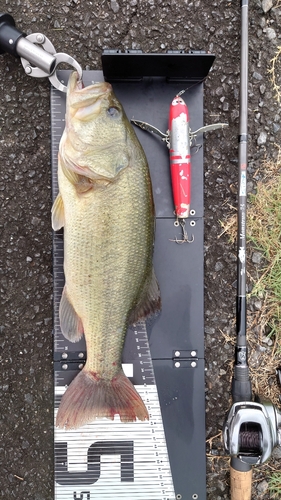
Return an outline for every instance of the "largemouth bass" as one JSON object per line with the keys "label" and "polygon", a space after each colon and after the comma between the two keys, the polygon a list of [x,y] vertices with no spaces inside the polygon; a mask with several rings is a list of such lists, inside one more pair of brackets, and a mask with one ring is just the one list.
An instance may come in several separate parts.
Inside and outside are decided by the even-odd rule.
{"label": "largemouth bass", "polygon": [[60,304],[59,314],[62,333],[69,341],[76,342],[85,334],[87,354],[86,364],[69,386],[62,398],[57,415],[56,426],[68,428],[77,428],[99,417],[113,418],[118,413],[122,422],[148,419],[148,412],[140,396],[123,372],[121,362],[122,352],[128,325],[155,312],[160,309],[160,295],[152,264],[154,237],[154,209],[150,176],[145,154],[121,105],[113,93],[111,84],[104,82],[85,87],[78,81],[76,73],[72,73],[68,84],[66,110],[66,126],[60,143],[58,169],[59,192],[52,209],[52,222],[54,231],[64,226],[64,262],[65,284]]}

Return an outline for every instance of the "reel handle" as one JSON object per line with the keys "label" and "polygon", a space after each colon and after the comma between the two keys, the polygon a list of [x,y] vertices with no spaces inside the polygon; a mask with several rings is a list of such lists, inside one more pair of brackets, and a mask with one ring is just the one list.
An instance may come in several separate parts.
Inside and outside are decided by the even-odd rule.
{"label": "reel handle", "polygon": [[[230,474],[230,482],[231,500],[251,500],[252,478],[252,467],[250,466],[249,470],[245,471],[238,470],[235,467],[237,463],[233,464],[234,460],[236,462],[237,459],[231,459]],[[248,464],[243,464],[246,465]]]}

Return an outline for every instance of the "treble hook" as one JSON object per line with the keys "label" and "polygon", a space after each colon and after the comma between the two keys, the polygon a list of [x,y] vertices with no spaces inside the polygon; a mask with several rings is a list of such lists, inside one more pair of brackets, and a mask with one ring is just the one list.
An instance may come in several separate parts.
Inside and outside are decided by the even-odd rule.
{"label": "treble hook", "polygon": [[179,240],[176,236],[175,239],[169,239],[169,241],[172,241],[178,243],[176,244],[190,243],[194,242],[194,235],[192,235],[192,239],[190,240],[189,240],[187,232],[185,228],[185,223],[186,223],[185,219],[180,219],[179,221],[178,217],[174,224],[177,228],[180,225],[182,229],[183,239]]}

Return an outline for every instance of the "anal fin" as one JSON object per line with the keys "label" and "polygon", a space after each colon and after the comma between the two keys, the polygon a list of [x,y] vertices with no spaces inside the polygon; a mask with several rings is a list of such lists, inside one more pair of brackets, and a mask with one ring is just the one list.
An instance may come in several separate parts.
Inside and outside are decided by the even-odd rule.
{"label": "anal fin", "polygon": [[77,314],[73,306],[69,300],[67,294],[66,287],[64,287],[60,303],[59,310],[59,314],[61,330],[65,338],[74,343],[79,341],[84,333],[83,328],[82,320]]}
{"label": "anal fin", "polygon": [[135,323],[141,320],[158,313],[161,309],[161,300],[160,291],[157,279],[153,267],[151,274],[145,283],[142,293],[138,302],[135,308],[131,313],[129,320],[129,324]]}

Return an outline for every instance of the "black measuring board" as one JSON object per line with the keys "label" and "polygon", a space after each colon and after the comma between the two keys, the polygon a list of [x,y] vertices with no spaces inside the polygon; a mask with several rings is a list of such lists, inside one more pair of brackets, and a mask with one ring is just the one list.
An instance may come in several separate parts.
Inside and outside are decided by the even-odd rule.
{"label": "black measuring board", "polygon": [[[194,150],[191,157],[192,171],[191,209],[195,212],[186,222],[187,233],[194,242],[180,245],[171,240],[181,237],[180,229],[174,226],[173,205],[169,170],[169,156],[166,144],[153,135],[136,128],[136,132],[147,156],[151,174],[156,211],[156,231],[154,266],[160,286],[163,306],[160,315],[146,323],[142,322],[129,328],[123,354],[123,365],[125,372],[135,385],[147,406],[150,416],[149,422],[121,423],[117,418],[112,422],[102,418],[75,431],[55,430],[55,500],[94,498],[118,500],[123,498],[151,500],[171,500],[206,499],[205,418],[203,308],[203,148]],[[179,91],[189,86],[189,79],[182,82],[149,76],[140,81],[133,79],[111,81],[115,93],[122,104],[129,119],[134,118],[149,122],[165,132],[167,128],[170,102]],[[64,283],[63,266],[63,234],[54,232],[53,247],[54,271],[54,328],[55,414],[66,387],[83,366],[86,356],[84,339],[73,345],[61,335],[58,314],[59,303]],[[54,199],[58,190],[56,173],[59,142],[64,128],[65,95],[52,88],[51,99],[53,190]],[[210,69],[208,65],[197,81],[183,96],[189,108],[191,130],[195,130],[203,125],[203,79]],[[85,71],[83,78],[85,85],[105,79],[102,71]],[[58,71],[59,79],[67,83],[69,71]],[[203,145],[203,138],[198,135],[197,142]],[[188,53],[185,60],[188,66]]]}

